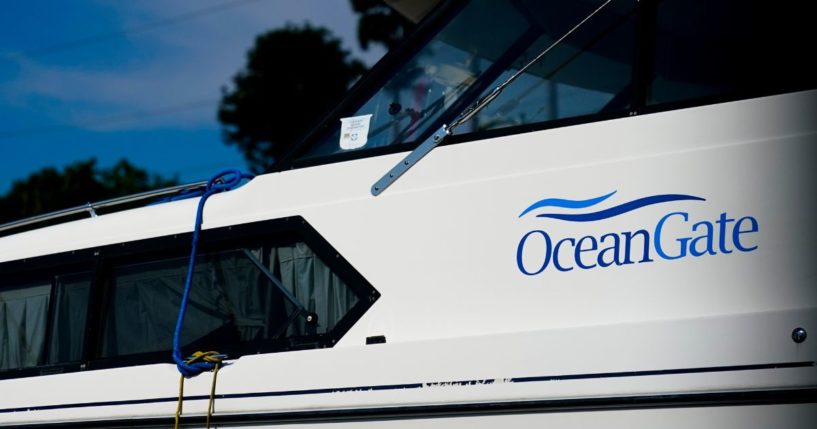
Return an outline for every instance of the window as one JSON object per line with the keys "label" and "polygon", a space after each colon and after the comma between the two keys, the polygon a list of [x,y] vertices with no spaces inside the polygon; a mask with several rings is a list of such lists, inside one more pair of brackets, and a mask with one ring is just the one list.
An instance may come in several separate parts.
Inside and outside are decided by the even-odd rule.
{"label": "window", "polygon": [[[171,361],[170,352],[187,269],[190,233],[0,264],[0,378],[128,365]],[[331,347],[380,296],[305,220],[295,217],[203,231],[182,337],[183,354],[201,350],[217,350],[235,358],[245,354],[311,348]],[[97,267],[91,272],[77,272],[78,265]]]}
{"label": "window", "polygon": [[54,296],[52,327],[49,336],[49,350],[47,364],[54,364],[81,361],[85,344],[86,325],[91,286],[91,273],[84,273],[71,275],[55,276],[56,292]]}
{"label": "window", "polygon": [[[303,241],[289,245],[269,246],[212,252],[197,256],[194,279],[182,334],[182,345],[188,350],[222,350],[240,343],[267,341],[329,333],[360,299]],[[104,323],[100,356],[104,358],[170,349],[188,265],[188,257],[114,267],[111,279],[110,298]]]}
{"label": "window", "polygon": [[47,283],[35,283],[6,288],[0,291],[0,370],[15,369],[32,367],[42,363],[45,344],[45,336],[51,284]]}
{"label": "window", "polygon": [[13,284],[0,286],[0,371],[30,368],[42,365],[63,362],[76,362],[80,360],[84,344],[86,323],[88,295],[90,288],[90,274],[85,273],[63,276],[39,276],[42,280],[36,281],[10,282]]}
{"label": "window", "polygon": [[654,71],[648,90],[648,105],[712,96],[726,96],[738,94],[760,95],[814,87],[817,80],[817,69],[807,53],[812,52],[815,35],[811,21],[814,14],[813,2],[791,2],[783,4],[766,0],[724,0],[715,2],[703,0],[662,0],[657,3],[654,61]]}
{"label": "window", "polygon": [[[702,0],[618,0],[611,2],[537,62],[471,120],[454,131],[461,136],[450,141],[469,141],[477,132],[504,129],[508,132],[520,132],[517,126],[530,125],[527,130],[629,115],[638,112],[646,112],[817,88],[817,67],[807,54],[813,50],[814,31],[810,21],[815,14],[815,2],[797,2],[783,5],[765,0],[726,0],[714,2]],[[379,71],[363,80],[346,104],[341,104],[340,117],[370,117],[366,144],[340,145],[341,118],[327,119],[313,136],[293,155],[294,162],[276,168],[303,166],[409,149],[460,114],[517,71],[605,2],[601,0],[519,0],[509,1],[473,0],[450,3],[455,6],[440,8],[448,16],[430,19],[407,45],[403,58],[388,57]]]}
{"label": "window", "polygon": [[[470,125],[469,131],[494,129],[613,111],[624,111],[630,108],[632,88],[631,84],[635,34],[635,10],[630,2],[611,3],[611,9],[603,11],[589,20],[573,34],[559,44],[512,84],[505,89],[500,97],[476,116]],[[537,37],[534,43],[522,52],[500,76],[489,85],[483,96],[507,79],[554,42],[594,9],[592,4],[580,4],[570,8],[558,7],[551,2],[531,1],[521,3],[526,6],[520,12],[532,19]]]}
{"label": "window", "polygon": [[[349,116],[371,115],[367,144],[356,150],[394,145],[424,139],[444,123],[452,120],[468,106],[514,73],[593,11],[601,3],[593,1],[570,2],[522,0],[511,2],[472,0],[423,47],[403,64],[381,88]],[[624,109],[629,107],[635,30],[635,2],[614,2],[559,45],[511,86],[488,108],[475,117],[471,124],[457,131],[463,133]],[[341,122],[337,122],[334,133],[308,149],[305,158],[349,152],[339,146]]]}

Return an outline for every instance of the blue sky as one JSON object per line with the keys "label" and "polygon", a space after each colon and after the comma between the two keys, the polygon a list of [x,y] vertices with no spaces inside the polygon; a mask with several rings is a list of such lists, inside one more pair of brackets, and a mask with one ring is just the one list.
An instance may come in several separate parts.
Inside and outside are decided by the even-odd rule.
{"label": "blue sky", "polygon": [[177,176],[183,182],[205,179],[222,168],[247,166],[237,149],[223,144],[215,114],[222,86],[230,84],[231,78],[244,64],[246,54],[257,34],[291,23],[309,23],[329,28],[356,57],[371,65],[385,52],[376,46],[365,52],[359,48],[356,37],[357,20],[347,0],[145,0],[133,1],[89,0],[63,1],[29,0],[4,3],[0,22],[0,194],[8,191],[12,182],[46,166],[62,167],[73,162],[95,157],[103,168],[125,157],[138,166],[167,177]]}

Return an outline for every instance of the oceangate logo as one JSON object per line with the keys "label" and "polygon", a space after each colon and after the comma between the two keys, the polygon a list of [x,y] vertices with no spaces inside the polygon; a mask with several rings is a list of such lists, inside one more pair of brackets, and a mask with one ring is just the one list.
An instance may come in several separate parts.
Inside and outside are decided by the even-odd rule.
{"label": "oceangate logo", "polygon": [[[558,237],[549,226],[554,224],[550,219],[569,222],[595,222],[621,215],[648,206],[672,202],[685,201],[695,205],[707,201],[703,198],[691,195],[673,194],[648,196],[596,211],[559,213],[547,211],[534,216],[548,220],[541,229],[534,229],[524,234],[518,244],[516,257],[518,268],[523,274],[531,276],[543,273],[550,267],[563,273],[578,268],[584,270],[639,263],[649,263],[658,260],[676,260],[690,256],[695,257],[753,251],[759,247],[751,237],[760,230],[758,222],[754,216],[731,217],[725,211],[715,220],[694,220],[687,211],[673,211],[656,218],[655,223],[646,228],[631,231],[611,232],[599,235],[587,235],[579,237]],[[575,200],[556,198],[543,199],[532,204],[519,214],[519,218],[533,215],[538,209],[555,208],[573,210],[585,209],[598,205],[612,197],[617,191],[587,200]]]}

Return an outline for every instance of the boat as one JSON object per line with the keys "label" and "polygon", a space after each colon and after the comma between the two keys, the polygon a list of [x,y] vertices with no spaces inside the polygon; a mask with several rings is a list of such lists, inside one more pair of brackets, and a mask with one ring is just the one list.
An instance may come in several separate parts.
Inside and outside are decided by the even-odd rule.
{"label": "boat", "polygon": [[[234,171],[210,181],[86,206],[0,226],[0,425],[7,427],[169,427],[178,415],[180,427],[404,428],[499,427],[812,427],[817,420],[817,227],[814,222],[817,167],[817,71],[811,59],[813,4],[730,0],[392,1],[393,8],[420,22],[414,32],[349,90],[348,95],[268,172],[246,180]],[[213,350],[220,360],[198,376],[180,377],[171,352],[186,279],[192,278],[178,341],[183,354]],[[186,276],[200,197],[207,197],[191,276]]]}

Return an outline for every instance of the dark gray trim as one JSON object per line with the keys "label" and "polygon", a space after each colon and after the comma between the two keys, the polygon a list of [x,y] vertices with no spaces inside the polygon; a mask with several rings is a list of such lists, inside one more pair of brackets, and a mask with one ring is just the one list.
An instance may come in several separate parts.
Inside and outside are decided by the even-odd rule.
{"label": "dark gray trim", "polygon": [[[815,361],[805,361],[744,365],[705,367],[679,368],[658,370],[630,371],[601,373],[564,374],[508,378],[504,380],[509,383],[524,383],[535,382],[619,378],[687,374],[735,372],[793,368],[806,368],[815,366]],[[475,379],[465,380],[410,383],[403,384],[333,387],[314,389],[240,393],[232,394],[217,394],[216,399],[235,399],[265,397],[303,396],[310,395],[367,391],[382,391],[416,389],[438,386],[468,386],[494,384],[497,379]],[[176,397],[144,399],[33,406],[0,409],[0,414],[19,412],[98,407],[103,406],[120,406],[178,401]],[[196,401],[209,400],[209,395],[191,395],[185,396],[184,401]]]}
{"label": "dark gray trim", "polygon": [[[213,425],[323,423],[398,420],[414,420],[434,418],[573,412],[719,407],[726,406],[745,406],[817,403],[817,388],[798,389],[740,391],[685,394],[649,395],[614,397],[566,399],[554,400],[476,403],[377,408],[321,410],[296,412],[262,413],[231,415],[213,415]],[[45,424],[36,426],[45,428],[151,428],[166,427],[173,424],[173,417],[163,418],[110,420]],[[199,426],[205,422],[205,416],[183,416],[181,422],[182,427]],[[10,429],[33,427],[30,425],[3,426]]]}

